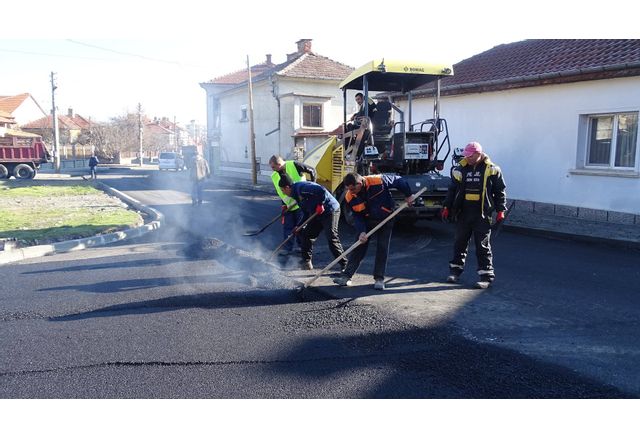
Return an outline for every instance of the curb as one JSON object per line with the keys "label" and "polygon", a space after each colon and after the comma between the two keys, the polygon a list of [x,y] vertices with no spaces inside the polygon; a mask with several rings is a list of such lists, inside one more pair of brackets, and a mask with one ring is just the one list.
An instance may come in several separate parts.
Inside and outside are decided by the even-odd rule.
{"label": "curb", "polygon": [[108,194],[116,197],[120,199],[130,206],[151,216],[154,220],[143,225],[128,229],[97,236],[58,242],[50,244],[27,247],[0,252],[0,265],[27,259],[45,256],[60,253],[71,252],[108,244],[135,237],[141,236],[147,233],[160,228],[164,222],[164,218],[163,214],[156,210],[142,204],[133,198],[101,182],[96,182],[96,186],[101,190]]}
{"label": "curb", "polygon": [[524,235],[542,237],[550,239],[569,240],[592,244],[605,245],[618,248],[633,249],[640,249],[640,242],[629,240],[599,237],[590,235],[578,234],[567,232],[515,225],[504,224],[504,230]]}

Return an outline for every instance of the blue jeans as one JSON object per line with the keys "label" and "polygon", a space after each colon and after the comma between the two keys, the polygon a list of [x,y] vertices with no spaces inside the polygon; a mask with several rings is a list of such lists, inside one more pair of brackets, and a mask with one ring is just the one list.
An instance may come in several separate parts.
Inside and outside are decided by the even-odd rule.
{"label": "blue jeans", "polygon": [[197,180],[193,182],[192,191],[192,200],[193,204],[197,204],[195,203],[201,204],[203,200],[203,198],[204,178],[203,180]]}
{"label": "blue jeans", "polygon": [[[293,211],[288,211],[284,214],[283,223],[283,240],[287,238],[293,231],[294,227],[302,223],[303,217],[303,211],[299,208]],[[283,249],[289,251],[293,251],[294,241],[295,240],[291,239],[283,246]],[[299,247],[301,246],[301,239],[299,233],[295,238],[295,239]]]}

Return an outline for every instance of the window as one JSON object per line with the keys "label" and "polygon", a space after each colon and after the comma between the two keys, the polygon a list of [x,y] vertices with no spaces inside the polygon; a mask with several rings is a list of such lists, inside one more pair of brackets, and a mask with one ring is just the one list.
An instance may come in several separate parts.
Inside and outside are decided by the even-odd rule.
{"label": "window", "polygon": [[322,128],[322,104],[303,104],[303,126],[307,127]]}
{"label": "window", "polygon": [[586,159],[585,166],[590,167],[609,168],[613,169],[636,168],[637,152],[638,113],[616,113],[618,114],[596,115],[588,116],[588,130]]}
{"label": "window", "polygon": [[241,106],[241,116],[240,120],[241,122],[245,122],[248,121],[248,112],[247,107],[248,106],[245,105]]}

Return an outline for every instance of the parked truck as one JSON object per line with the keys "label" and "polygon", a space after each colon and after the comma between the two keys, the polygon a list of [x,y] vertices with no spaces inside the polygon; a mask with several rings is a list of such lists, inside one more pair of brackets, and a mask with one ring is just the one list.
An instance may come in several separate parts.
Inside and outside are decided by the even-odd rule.
{"label": "parked truck", "polygon": [[33,179],[42,163],[46,163],[51,161],[51,155],[46,146],[39,135],[17,130],[9,129],[4,129],[0,134],[0,179],[7,179],[12,176],[18,179]]}
{"label": "parked truck", "polygon": [[[454,74],[452,65],[386,60],[374,60],[357,69],[340,84],[344,98],[343,115],[343,135],[333,136],[307,153],[304,162],[317,169],[317,181],[339,197],[343,194],[342,178],[349,172],[355,171],[363,175],[382,173],[391,173],[403,176],[415,192],[424,187],[428,188],[412,207],[405,209],[400,216],[406,222],[434,218],[441,209],[450,181],[450,176],[441,173],[451,152],[451,148],[446,120],[440,117],[440,79]],[[411,120],[412,103],[411,92],[416,89],[434,81],[434,113],[432,118],[415,122]],[[347,120],[347,90],[358,90],[364,94],[363,107],[358,119]],[[392,98],[406,98],[408,115],[393,103]],[[369,95],[371,91],[383,92],[375,107]],[[398,204],[404,199],[404,195],[395,191],[394,196]],[[347,221],[351,222],[348,209],[342,209]]]}

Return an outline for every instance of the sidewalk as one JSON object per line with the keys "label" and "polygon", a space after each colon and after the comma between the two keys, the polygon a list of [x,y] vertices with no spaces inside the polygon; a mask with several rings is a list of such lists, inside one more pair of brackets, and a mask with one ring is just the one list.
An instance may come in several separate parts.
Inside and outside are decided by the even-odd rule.
{"label": "sidewalk", "polygon": [[[504,230],[519,233],[557,239],[575,240],[585,242],[610,245],[626,248],[640,249],[640,224],[621,224],[603,221],[597,221],[573,217],[540,213],[531,211],[529,202],[516,201],[511,213],[504,225]],[[216,184],[233,185],[237,187],[259,191],[275,195],[273,185],[268,177],[259,176],[257,185],[252,184],[249,176],[232,175],[231,173],[222,173],[222,175],[212,176],[210,181]]]}

